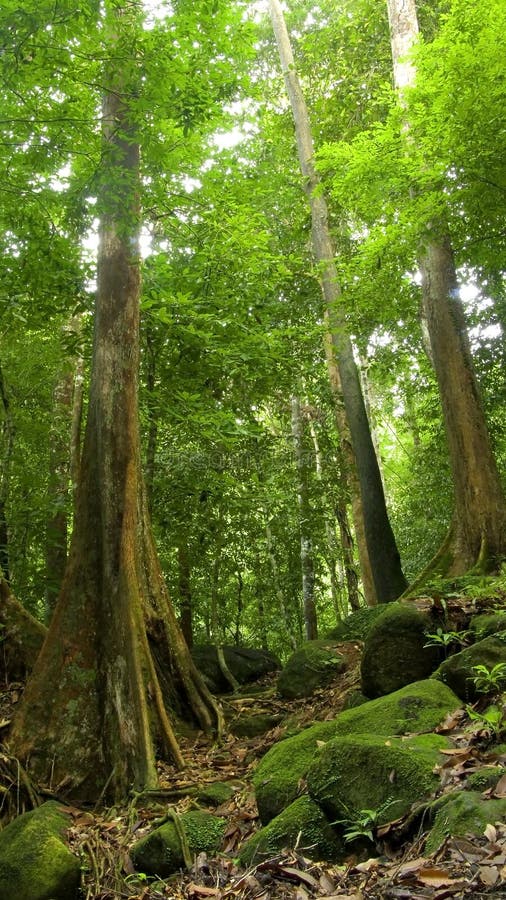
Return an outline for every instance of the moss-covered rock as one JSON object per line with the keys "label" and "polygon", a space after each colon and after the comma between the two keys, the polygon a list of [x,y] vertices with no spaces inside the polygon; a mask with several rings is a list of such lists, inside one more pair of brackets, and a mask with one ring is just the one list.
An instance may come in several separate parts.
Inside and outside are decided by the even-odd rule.
{"label": "moss-covered rock", "polygon": [[334,649],[331,642],[315,640],[307,642],[292,654],[278,677],[277,688],[281,696],[288,699],[292,699],[310,696],[317,689],[325,686],[338,674],[344,670],[345,664],[344,657]]}
{"label": "moss-covered rock", "polygon": [[500,821],[504,821],[506,814],[506,799],[485,800],[479,793],[466,790],[447,795],[432,805],[436,812],[433,826],[429,833],[426,844],[426,853],[433,853],[439,848],[448,836],[455,836],[462,837],[468,834],[482,834],[487,825]]}
{"label": "moss-covered rock", "polygon": [[483,694],[477,691],[474,681],[476,674],[472,667],[476,665],[484,665],[490,670],[498,663],[506,663],[506,636],[494,635],[476,643],[453,655],[443,662],[434,674],[434,678],[444,681],[463,701],[472,702]]}
{"label": "moss-covered rock", "polygon": [[351,691],[346,697],[344,704],[344,710],[355,708],[365,703],[369,702],[369,698],[368,698],[360,691]]}
{"label": "moss-covered rock", "polygon": [[482,768],[469,774],[466,780],[466,789],[470,791],[484,791],[496,785],[499,779],[506,773],[506,768],[499,766],[485,766]]}
{"label": "moss-covered rock", "polygon": [[250,715],[242,714],[230,722],[229,728],[232,733],[239,737],[251,738],[263,734],[275,727],[282,721],[282,716],[278,714],[258,714]]}
{"label": "moss-covered rock", "polygon": [[418,611],[414,605],[407,602],[388,603],[387,609],[372,626],[366,639],[361,664],[362,690],[365,695],[371,698],[376,698],[397,690],[405,685],[429,677],[441,660],[439,647],[424,646],[428,643],[426,633],[432,626],[429,614]]}
{"label": "moss-covered rock", "polygon": [[443,760],[439,751],[450,746],[449,740],[442,736],[433,734],[415,735],[405,738],[363,734],[335,738],[320,749],[308,771],[306,778],[309,794],[322,808],[331,821],[353,821],[361,810],[372,809],[378,811],[377,821],[379,825],[407,813],[413,803],[421,800],[432,792],[439,783],[439,778],[433,771],[435,765]]}
{"label": "moss-covered rock", "polygon": [[[170,820],[141,839],[131,850],[131,858],[136,869],[150,875],[155,875],[164,878],[185,867],[183,850],[176,823]],[[213,854],[217,852],[223,839],[226,821],[204,811],[191,811],[180,815],[178,825],[183,829],[190,852],[192,856],[202,852]]]}
{"label": "moss-covered rock", "polygon": [[506,632],[506,612],[498,612],[494,613],[487,613],[478,615],[473,617],[470,622],[470,630],[475,636],[476,640],[481,640],[497,633]]}
{"label": "moss-covered rock", "polygon": [[358,610],[349,615],[334,628],[327,633],[327,637],[336,641],[347,641],[358,640],[363,641],[367,636],[374,623],[386,611],[387,605],[381,604],[374,607],[365,607]]}
{"label": "moss-covered rock", "polygon": [[262,822],[266,824],[286,807],[297,797],[300,782],[305,776],[312,762],[320,742],[326,742],[339,735],[358,734],[397,735],[412,732],[429,732],[450,712],[459,706],[459,700],[449,689],[437,681],[426,680],[408,686],[394,693],[340,713],[334,720],[318,723],[289,738],[274,745],[261,760],[253,776],[253,780],[259,813]]}
{"label": "moss-covered rock", "polygon": [[264,858],[276,854],[284,848],[292,848],[296,846],[307,857],[313,860],[324,860],[333,861],[341,858],[344,848],[343,843],[336,832],[330,825],[320,807],[306,795],[298,798],[266,826],[258,831],[242,848],[240,856],[241,865],[247,866]]}
{"label": "moss-covered rock", "polygon": [[[234,646],[225,646],[223,649],[226,665],[238,683],[242,685],[250,683],[268,674],[277,670],[281,667],[278,659],[268,651]],[[204,677],[210,689],[215,693],[231,691],[230,685],[220,668],[216,648],[211,645],[197,645],[192,648],[191,653],[197,667]]]}
{"label": "moss-covered rock", "polygon": [[198,803],[209,806],[219,806],[232,798],[237,790],[236,786],[227,782],[215,782],[203,786],[198,793],[196,798]]}
{"label": "moss-covered rock", "polygon": [[64,812],[62,805],[49,800],[37,809],[19,816],[0,832],[0,900],[73,900],[78,894],[81,872],[79,860],[70,851],[65,842],[65,834],[71,823],[71,817]]}

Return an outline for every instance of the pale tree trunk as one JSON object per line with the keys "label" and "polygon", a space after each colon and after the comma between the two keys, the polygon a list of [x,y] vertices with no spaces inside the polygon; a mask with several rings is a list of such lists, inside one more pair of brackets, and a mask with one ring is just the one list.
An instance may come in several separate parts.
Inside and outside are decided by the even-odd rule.
{"label": "pale tree trunk", "polygon": [[314,561],[311,532],[311,513],[309,497],[304,443],[302,414],[299,399],[294,396],[291,400],[291,417],[292,437],[297,478],[297,496],[299,515],[300,553],[302,580],[303,614],[306,640],[313,640],[317,638],[317,617],[314,590],[315,582]]}
{"label": "pale tree trunk", "polygon": [[15,756],[29,762],[31,774],[77,800],[125,799],[131,791],[156,787],[155,740],[179,767],[184,763],[175,739],[149,641],[154,642],[178,697],[186,702],[206,730],[221,722],[221,715],[193,663],[177,623],[160,570],[145,501],[141,474],[138,406],[139,322],[139,145],[130,117],[129,100],[139,83],[134,39],[140,25],[135,5],[106,5],[105,37],[109,59],[104,78],[106,86],[102,114],[104,140],[99,202],[101,218],[95,324],[89,407],[81,464],[73,536],[65,577],[48,634],[14,721],[11,744]]}
{"label": "pale tree trunk", "polygon": [[378,601],[387,602],[396,598],[405,590],[407,583],[402,572],[399,555],[387,512],[381,479],[372,441],[351,342],[347,332],[337,271],[334,260],[334,248],[329,228],[327,206],[314,165],[314,152],[308,112],[296,72],[288,34],[279,0],[268,0],[286,86],[294,118],[299,160],[305,190],[311,210],[313,252],[320,269],[323,293],[329,317],[332,340],[335,347],[345,410],[356,462],[362,502],[366,542]]}
{"label": "pale tree trunk", "polygon": [[[435,371],[441,399],[454,491],[454,509],[451,527],[447,539],[427,570],[451,574],[461,574],[475,567],[481,570],[493,570],[498,568],[506,550],[506,502],[489,436],[470,350],[447,222],[442,216],[426,223],[426,238],[420,243],[418,258],[422,279],[422,314],[428,331],[431,358]],[[405,104],[404,91],[415,83],[417,71],[408,57],[419,35],[415,0],[387,0],[390,28],[395,85],[399,91],[401,103]],[[409,116],[405,110],[404,127],[409,140]]]}

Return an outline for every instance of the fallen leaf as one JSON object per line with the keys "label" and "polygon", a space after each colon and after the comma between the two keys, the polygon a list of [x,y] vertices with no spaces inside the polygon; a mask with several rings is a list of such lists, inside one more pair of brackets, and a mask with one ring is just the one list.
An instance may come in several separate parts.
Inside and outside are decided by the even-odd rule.
{"label": "fallen leaf", "polygon": [[436,888],[449,886],[457,882],[459,880],[451,877],[447,871],[442,869],[428,867],[421,869],[418,873],[417,878],[422,884]]}
{"label": "fallen leaf", "polygon": [[[499,780],[494,789],[491,795],[498,798],[506,798],[506,774],[504,774]],[[0,727],[3,727],[1,722]]]}
{"label": "fallen leaf", "polygon": [[300,881],[305,884],[314,889],[318,889],[319,885],[318,880],[308,873],[291,866],[279,866],[279,873],[288,877]]}
{"label": "fallen leaf", "polygon": [[479,875],[480,879],[485,885],[490,886],[494,886],[497,882],[500,876],[499,869],[495,866],[480,866],[479,871]]}
{"label": "fallen leaf", "polygon": [[323,872],[320,877],[319,882],[320,891],[326,896],[332,893],[335,889],[335,884],[333,880],[329,876],[327,873]]}
{"label": "fallen leaf", "polygon": [[220,888],[214,887],[210,887],[198,885],[192,882],[188,886],[188,893],[191,895],[201,896],[205,897],[208,896],[212,896],[219,897],[222,893]]}
{"label": "fallen leaf", "polygon": [[401,865],[397,870],[397,877],[403,878],[414,873],[427,864],[427,859],[424,857],[418,857]]}
{"label": "fallen leaf", "polygon": [[367,873],[372,870],[378,868],[379,866],[378,860],[374,858],[371,858],[366,861],[362,863],[358,863],[358,864],[354,866],[354,869],[358,871]]}
{"label": "fallen leaf", "polygon": [[495,827],[491,824],[487,824],[487,825],[483,832],[486,837],[490,842],[494,843],[497,839],[497,831]]}
{"label": "fallen leaf", "polygon": [[0,729],[1,729],[7,726],[11,723],[12,720],[9,718],[4,718],[0,720]]}

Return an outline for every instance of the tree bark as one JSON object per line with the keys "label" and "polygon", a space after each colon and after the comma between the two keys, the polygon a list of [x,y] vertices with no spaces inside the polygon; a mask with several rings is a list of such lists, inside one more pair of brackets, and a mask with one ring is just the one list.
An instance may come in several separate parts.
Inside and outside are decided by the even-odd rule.
{"label": "tree bark", "polygon": [[0,397],[3,416],[1,432],[2,438],[2,450],[0,474],[0,576],[10,583],[11,578],[9,552],[9,536],[6,509],[9,497],[11,464],[14,442],[14,427],[9,399],[2,369],[0,364]]}
{"label": "tree bark", "polygon": [[63,584],[48,634],[14,722],[11,748],[21,760],[28,760],[34,777],[52,784],[76,800],[97,801],[105,796],[124,801],[130,791],[157,787],[154,744],[159,739],[164,752],[180,767],[183,762],[168,716],[148,637],[157,644],[158,656],[164,660],[175,690],[187,703],[205,729],[221,724],[221,715],[193,663],[170,605],[155,549],[141,476],[138,408],[139,320],[140,271],[139,262],[139,147],[129,108],[139,83],[134,39],[139,22],[136,6],[106,6],[105,29],[108,57],[102,115],[104,139],[103,167],[99,199],[101,219],[93,354],[88,414],[79,479],[73,538]]}
{"label": "tree bark", "polygon": [[[454,490],[454,510],[449,536],[426,570],[456,575],[476,567],[480,570],[497,570],[506,551],[506,501],[490,440],[470,350],[447,221],[441,216],[426,223],[426,237],[420,242],[418,258],[422,279],[422,313],[429,335],[431,360],[435,370],[441,401]],[[416,69],[409,57],[419,33],[415,0],[387,0],[395,85],[405,108],[405,90],[416,83]],[[409,116],[405,110],[404,127],[409,139]]]}
{"label": "tree bark", "polygon": [[318,636],[316,607],[314,591],[315,580],[314,563],[310,522],[311,518],[304,444],[302,415],[299,398],[292,396],[291,401],[291,414],[292,436],[297,477],[297,498],[299,514],[300,546],[300,555],[302,578],[303,618],[304,618],[305,634],[307,640],[315,640]]}
{"label": "tree bark", "polygon": [[335,347],[346,415],[356,462],[362,500],[366,541],[378,602],[387,602],[396,598],[406,589],[407,583],[402,572],[399,555],[387,512],[381,479],[372,441],[351,342],[347,330],[329,226],[327,206],[313,162],[314,150],[307,109],[296,72],[288,34],[279,0],[269,0],[270,9],[287,91],[294,118],[299,159],[305,190],[311,210],[313,251],[319,267],[324,298],[328,312],[332,341]]}

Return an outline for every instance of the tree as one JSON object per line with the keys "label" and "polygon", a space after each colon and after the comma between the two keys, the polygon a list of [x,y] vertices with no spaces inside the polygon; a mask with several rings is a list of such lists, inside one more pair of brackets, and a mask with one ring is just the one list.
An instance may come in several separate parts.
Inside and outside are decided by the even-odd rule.
{"label": "tree", "polygon": [[178,766],[183,763],[167,713],[168,699],[184,698],[204,728],[220,727],[221,715],[192,662],[172,610],[157,559],[141,475],[138,404],[139,322],[139,128],[134,111],[140,82],[136,45],[141,25],[137,7],[107,3],[104,28],[107,60],[102,114],[103,132],[103,163],[99,195],[101,219],[92,372],[72,542],[63,584],[48,634],[14,724],[12,746],[19,758],[30,759],[30,767],[38,778],[60,784],[74,798],[96,800],[105,795],[123,799],[132,788],[140,790],[157,785],[154,752],[156,735]]}
{"label": "tree", "polygon": [[342,309],[342,300],[334,258],[335,254],[328,223],[328,210],[314,165],[314,150],[308,113],[296,71],[288,34],[279,0],[269,0],[272,21],[295,124],[299,161],[312,218],[312,241],[315,258],[320,268],[322,287],[329,318],[330,331],[336,352],[342,393],[357,469],[361,493],[366,541],[378,602],[387,602],[399,596],[407,586],[401,567],[400,558],[388,517],[380,474],[370,432],[356,364]]}
{"label": "tree", "polygon": [[[464,314],[460,300],[455,264],[447,222],[443,211],[425,222],[418,255],[422,281],[422,308],[430,342],[430,354],[437,378],[443,411],[454,491],[454,513],[448,536],[428,570],[460,575],[476,566],[482,570],[497,569],[506,550],[506,501],[489,436],[469,345]],[[416,70],[409,56],[418,38],[418,25],[415,0],[387,0],[394,68],[394,80],[402,102],[406,103],[406,91],[416,82]],[[407,136],[407,152],[410,152],[409,111],[405,111],[404,119]]]}

